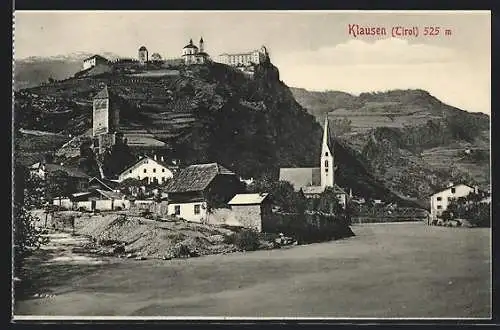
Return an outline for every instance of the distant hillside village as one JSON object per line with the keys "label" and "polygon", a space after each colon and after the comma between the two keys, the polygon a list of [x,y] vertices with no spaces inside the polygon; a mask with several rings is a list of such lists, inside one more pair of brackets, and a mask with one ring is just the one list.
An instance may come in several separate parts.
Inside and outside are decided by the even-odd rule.
{"label": "distant hillside village", "polygon": [[[422,208],[404,208],[382,200],[365,200],[364,196],[354,196],[349,186],[338,186],[335,176],[337,169],[334,147],[336,142],[327,117],[324,122],[321,146],[310,146],[321,150],[318,167],[279,168],[279,182],[267,182],[263,179],[244,178],[227,166],[215,162],[199,164],[184,164],[165,153],[165,144],[147,132],[123,128],[121,112],[122,103],[111,87],[104,85],[92,98],[92,124],[85,135],[74,137],[61,148],[61,152],[79,155],[80,164],[54,163],[50,159],[32,164],[29,169],[32,176],[50,182],[47,187],[52,187],[50,203],[60,208],[93,212],[140,208],[159,217],[173,217],[200,223],[234,225],[260,231],[273,231],[280,224],[280,230],[294,227],[285,221],[295,219],[292,214],[320,214],[321,220],[310,220],[315,223],[320,223],[325,215],[350,217],[356,209],[359,215],[365,209],[365,220],[370,217],[390,221],[422,219],[431,224],[437,224],[436,219],[440,218],[453,198],[466,197],[470,192],[479,193],[477,189],[464,185],[453,185],[430,197],[430,213]],[[150,54],[145,46],[139,47],[137,59],[118,59],[112,62],[116,66],[180,65],[185,66],[204,65],[212,61],[202,37],[196,46],[191,39],[182,49],[180,58],[165,60],[157,53]],[[251,77],[255,66],[270,59],[267,48],[263,46],[258,50],[234,54],[225,53],[218,56],[217,62],[234,67]],[[84,60],[82,70],[78,75],[83,75],[92,70],[102,73],[111,62],[98,54]],[[488,202],[486,193],[481,201]],[[372,208],[366,212],[369,203]]]}
{"label": "distant hillside village", "polygon": [[[165,59],[158,53],[154,53],[150,56],[148,50],[145,46],[141,46],[138,50],[137,58],[121,58],[111,61],[98,54],[94,55],[83,60],[83,69],[80,74],[90,70],[95,67],[105,67],[111,63],[116,65],[125,64],[137,64],[144,66],[149,64],[162,65],[185,65],[204,64],[213,61],[209,54],[205,50],[205,43],[202,36],[199,41],[198,46],[194,44],[192,38],[182,49],[180,58]],[[215,62],[233,66],[247,75],[252,76],[254,72],[254,66],[270,58],[267,47],[263,46],[259,49],[238,53],[224,53],[217,56]]]}

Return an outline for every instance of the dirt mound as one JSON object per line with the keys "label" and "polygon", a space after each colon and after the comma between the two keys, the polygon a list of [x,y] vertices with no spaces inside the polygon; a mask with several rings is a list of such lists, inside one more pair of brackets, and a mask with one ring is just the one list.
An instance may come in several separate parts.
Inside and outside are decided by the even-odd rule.
{"label": "dirt mound", "polygon": [[232,234],[231,230],[195,223],[187,223],[182,221],[160,222],[139,217],[120,214],[110,214],[106,215],[85,215],[77,218],[76,223],[77,233],[90,236],[98,243],[102,245],[120,243],[125,244],[125,252],[143,256],[172,258],[234,252],[237,248],[233,245],[224,243],[224,236]]}

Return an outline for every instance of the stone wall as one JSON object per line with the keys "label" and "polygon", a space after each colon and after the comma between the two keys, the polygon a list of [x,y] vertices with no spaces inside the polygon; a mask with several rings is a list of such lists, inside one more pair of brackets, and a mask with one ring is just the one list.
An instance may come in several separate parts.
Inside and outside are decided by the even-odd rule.
{"label": "stone wall", "polygon": [[260,205],[243,205],[239,206],[235,204],[232,209],[235,219],[242,227],[254,230],[260,232],[262,231],[262,223],[261,210]]}

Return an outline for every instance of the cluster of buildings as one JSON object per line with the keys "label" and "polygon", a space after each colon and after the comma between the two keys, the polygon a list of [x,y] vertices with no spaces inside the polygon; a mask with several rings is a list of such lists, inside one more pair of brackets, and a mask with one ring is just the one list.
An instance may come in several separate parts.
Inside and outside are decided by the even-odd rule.
{"label": "cluster of buildings", "polygon": [[[269,58],[269,54],[266,47],[264,45],[259,49],[238,53],[225,53],[221,54],[217,57],[216,62],[235,67],[244,72],[250,72],[253,66],[262,62]],[[202,64],[212,61],[211,57],[205,50],[205,43],[202,36],[199,41],[198,45],[194,44],[192,39],[189,40],[189,43],[182,48],[181,56],[181,60],[185,65]],[[105,65],[109,64],[109,60],[99,55],[94,55],[83,60],[83,70],[87,70],[99,65]],[[151,61],[148,50],[145,46],[141,46],[138,50],[137,59],[133,60],[140,64],[144,65]]]}
{"label": "cluster of buildings", "polygon": [[[152,155],[139,157],[136,161],[112,178],[98,177],[90,177],[78,169],[58,164],[38,163],[31,166],[31,172],[46,180],[57,172],[64,172],[66,179],[72,182],[73,192],[68,196],[54,198],[53,203],[67,208],[93,211],[126,209],[132,207],[137,203],[157,207],[156,213],[163,216],[175,216],[190,221],[208,223],[217,223],[218,219],[209,210],[211,201],[215,199],[231,207],[231,216],[225,218],[256,230],[262,230],[262,220],[264,215],[269,213],[271,198],[267,192],[252,194],[245,193],[246,183],[237,174],[218,163],[194,164],[181,169],[171,162],[167,162],[163,156]],[[297,191],[302,191],[306,197],[317,198],[328,187],[333,187],[337,193],[339,201],[345,206],[347,194],[335,184],[334,175],[335,170],[334,161],[333,139],[329,136],[328,121],[326,119],[322,146],[321,165],[317,168],[281,169],[280,179],[291,182]],[[94,153],[100,155],[125,138],[120,129],[120,110],[112,90],[105,86],[94,96],[93,105],[92,136]],[[154,183],[161,185],[162,189],[154,192],[144,201],[136,201],[118,188],[128,179],[138,180],[144,188]]]}

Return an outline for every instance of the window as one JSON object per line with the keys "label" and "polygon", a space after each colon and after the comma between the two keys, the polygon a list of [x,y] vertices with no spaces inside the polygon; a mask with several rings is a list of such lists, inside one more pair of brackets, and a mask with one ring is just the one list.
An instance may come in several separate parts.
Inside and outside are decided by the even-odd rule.
{"label": "window", "polygon": [[441,205],[437,205],[437,209],[442,209],[442,206]]}
{"label": "window", "polygon": [[201,205],[198,204],[194,205],[194,214],[200,214],[200,206]]}
{"label": "window", "polygon": [[328,156],[328,152],[325,152],[325,156]]}
{"label": "window", "polygon": [[329,165],[328,160],[325,160],[324,165],[327,169]]}
{"label": "window", "polygon": [[175,215],[180,215],[180,205],[175,205],[174,207],[174,211]]}
{"label": "window", "polygon": [[129,170],[129,173],[132,173],[132,170]]}
{"label": "window", "polygon": [[455,188],[451,188],[451,193],[454,194],[455,194],[456,190]]}
{"label": "window", "polygon": [[145,169],[144,168],[143,173],[147,173],[147,169]]}
{"label": "window", "polygon": [[437,197],[436,199],[437,201],[441,201],[442,199],[442,197]]}
{"label": "window", "polygon": [[162,172],[165,172],[165,169],[163,167]]}
{"label": "window", "polygon": [[153,168],[153,173],[156,173],[156,168]]}

